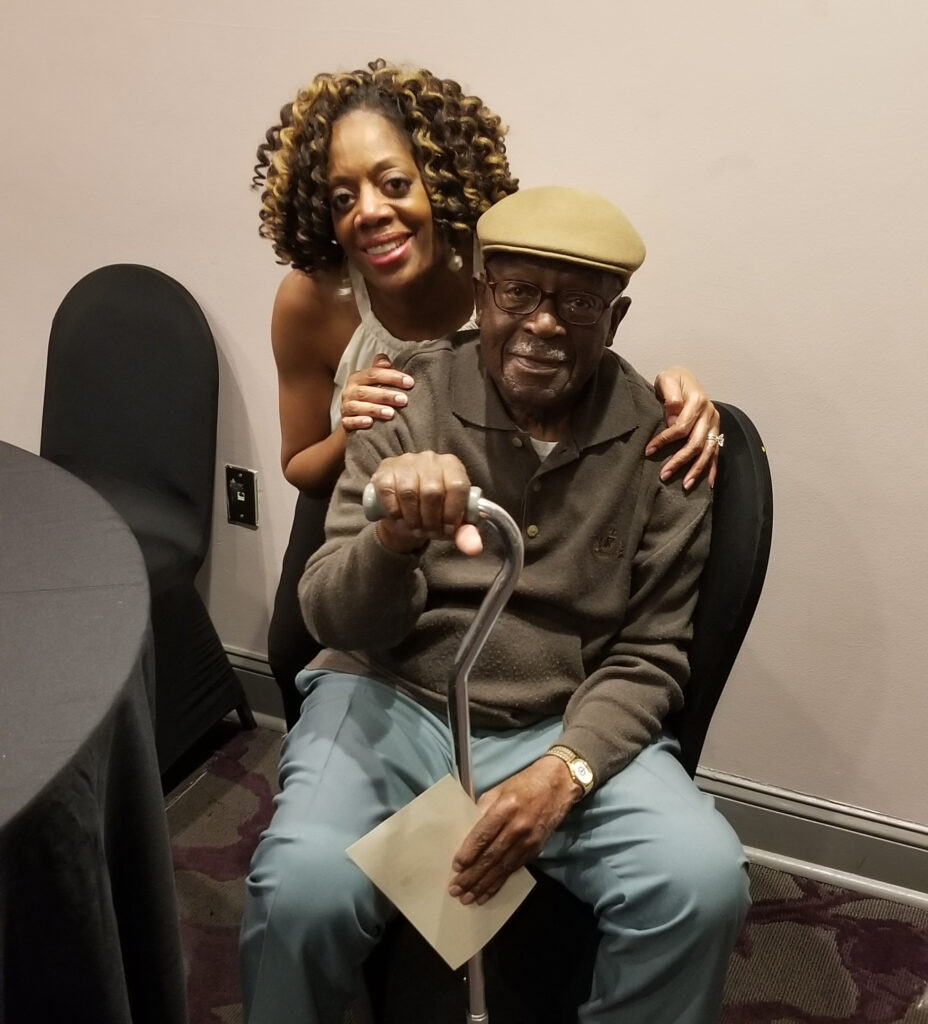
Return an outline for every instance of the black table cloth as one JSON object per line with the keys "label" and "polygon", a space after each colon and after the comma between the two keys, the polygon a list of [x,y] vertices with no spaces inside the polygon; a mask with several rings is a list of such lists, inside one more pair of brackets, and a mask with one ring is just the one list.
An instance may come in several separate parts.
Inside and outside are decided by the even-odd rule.
{"label": "black table cloth", "polygon": [[170,851],[152,730],[153,680],[147,574],[138,546],[127,526],[95,491],[59,467],[0,441],[0,1020],[5,1024],[42,1024],[61,1021],[107,1024],[184,1024],[186,1019],[183,970]]}

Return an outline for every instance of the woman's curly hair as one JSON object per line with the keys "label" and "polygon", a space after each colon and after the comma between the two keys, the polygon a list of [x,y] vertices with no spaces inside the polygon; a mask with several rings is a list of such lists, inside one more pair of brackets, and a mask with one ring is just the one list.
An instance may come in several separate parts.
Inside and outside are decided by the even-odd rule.
{"label": "woman's curly hair", "polygon": [[329,146],[333,124],[350,110],[367,109],[384,115],[408,138],[429,197],[437,230],[451,244],[471,236],[479,216],[494,203],[518,189],[518,181],[510,175],[501,121],[478,97],[465,95],[457,82],[438,78],[426,69],[405,69],[376,59],[363,71],[319,75],[280,111],[280,124],[271,127],[258,151],[252,186],[262,190],[260,235],[271,241],[280,262],[305,271],[341,265],[345,256],[335,238],[330,212],[327,176]]}

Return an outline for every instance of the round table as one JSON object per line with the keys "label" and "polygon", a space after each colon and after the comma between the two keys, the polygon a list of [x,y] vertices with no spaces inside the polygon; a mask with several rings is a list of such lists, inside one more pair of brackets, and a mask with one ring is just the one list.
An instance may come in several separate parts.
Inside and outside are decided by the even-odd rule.
{"label": "round table", "polygon": [[182,1024],[186,1021],[183,972],[171,857],[152,729],[153,679],[147,575],[139,548],[127,525],[95,491],[60,467],[0,441],[0,1017],[8,1024],[62,1021],[104,1024]]}

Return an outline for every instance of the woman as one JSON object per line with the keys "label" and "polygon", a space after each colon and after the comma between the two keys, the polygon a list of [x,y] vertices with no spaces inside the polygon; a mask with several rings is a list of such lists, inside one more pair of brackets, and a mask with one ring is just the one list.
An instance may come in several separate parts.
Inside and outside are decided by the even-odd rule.
{"label": "woman", "polygon": [[[272,344],[278,369],[283,474],[300,492],[269,631],[269,662],[282,693],[288,728],[300,713],[294,678],[319,649],[303,625],[296,586],[306,561],[320,541],[324,504],[343,465],[347,433],[395,416],[410,399],[413,379],[392,369],[390,360],[405,344],[441,337],[472,324],[473,228],[486,208],[518,188],[510,174],[501,122],[478,97],[465,95],[456,82],[440,79],[424,69],[403,69],[378,60],[362,71],[319,75],[281,110],[281,122],[270,129],[259,151],[253,184],[262,188],[261,234],[272,242],[280,262],[291,266],[278,291],[272,317]],[[677,439],[689,440],[663,467],[667,476],[691,462],[683,486],[690,486],[706,469],[715,478],[719,416],[690,373],[677,366],[660,374],[654,384],[663,399],[668,427],[648,443],[649,454]]]}

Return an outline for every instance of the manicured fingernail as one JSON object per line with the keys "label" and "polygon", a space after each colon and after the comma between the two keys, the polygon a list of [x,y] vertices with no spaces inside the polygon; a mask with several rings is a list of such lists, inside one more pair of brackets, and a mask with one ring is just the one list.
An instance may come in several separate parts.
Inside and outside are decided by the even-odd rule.
{"label": "manicured fingernail", "polygon": [[669,479],[671,475],[671,470],[663,469],[660,474],[660,479],[665,482]]}
{"label": "manicured fingernail", "polygon": [[394,413],[393,409],[389,407],[381,407],[381,413],[384,417],[388,419],[393,417]]}
{"label": "manicured fingernail", "polygon": [[406,395],[402,393],[396,393],[394,396],[394,401],[396,405],[403,406],[407,403],[408,399]]}
{"label": "manicured fingernail", "polygon": [[413,386],[414,382],[413,378],[409,376],[404,376],[402,379],[403,386],[408,388]]}
{"label": "manicured fingernail", "polygon": [[460,887],[461,886],[453,885],[449,889],[449,895],[456,898],[460,895],[462,891]]}
{"label": "manicured fingernail", "polygon": [[688,490],[691,489],[695,482],[694,480],[690,479],[684,481],[684,490]]}
{"label": "manicured fingernail", "polygon": [[657,448],[653,446],[648,446],[646,449],[646,455],[650,455],[654,454],[657,450]]}

